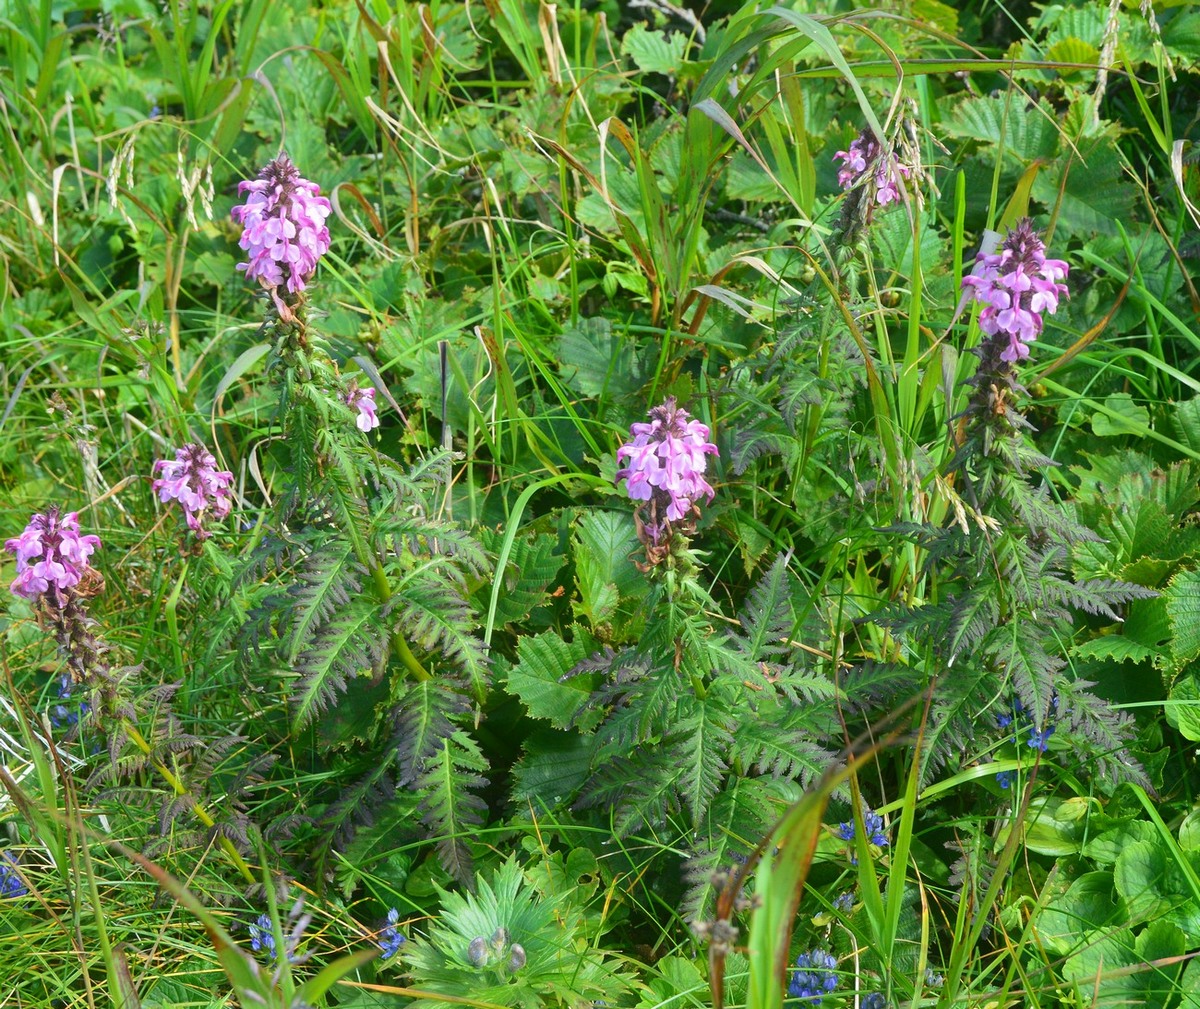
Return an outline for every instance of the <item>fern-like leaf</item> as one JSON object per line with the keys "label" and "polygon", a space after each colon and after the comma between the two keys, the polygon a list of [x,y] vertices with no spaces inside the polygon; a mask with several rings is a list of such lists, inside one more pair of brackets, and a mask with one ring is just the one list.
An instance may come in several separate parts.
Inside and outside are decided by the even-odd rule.
{"label": "fern-like leaf", "polygon": [[442,747],[426,762],[416,786],[421,798],[422,821],[434,836],[443,866],[461,883],[470,884],[473,878],[473,860],[467,840],[473,836],[486,811],[486,805],[477,793],[488,784],[481,773],[487,769],[487,764],[474,740],[464,732],[458,731],[442,741]]}

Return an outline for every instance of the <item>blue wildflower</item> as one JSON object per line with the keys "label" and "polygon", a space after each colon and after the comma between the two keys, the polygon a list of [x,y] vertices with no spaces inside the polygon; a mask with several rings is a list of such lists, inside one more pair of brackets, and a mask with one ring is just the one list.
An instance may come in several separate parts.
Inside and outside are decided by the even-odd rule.
{"label": "blue wildflower", "polygon": [[1036,727],[1031,727],[1029,731],[1030,733],[1027,745],[1044,753],[1048,748],[1048,738],[1054,733],[1056,726],[1051,723],[1039,731]]}
{"label": "blue wildflower", "polygon": [[269,962],[274,962],[278,957],[276,942],[270,917],[266,914],[262,914],[249,928],[251,940],[251,949],[256,952],[265,951]]}
{"label": "blue wildflower", "polygon": [[837,959],[827,951],[815,949],[799,954],[796,961],[797,970],[793,971],[788,988],[789,996],[810,1001],[813,1006],[819,1006],[824,996],[832,992],[837,986],[838,981],[836,973]]}
{"label": "blue wildflower", "polygon": [[72,701],[73,680],[69,674],[63,674],[60,679],[60,684],[56,694],[59,702],[50,708],[49,713],[52,726],[56,728],[70,727],[76,725],[85,714],[91,709],[87,701],[78,700],[75,704],[63,703]]}
{"label": "blue wildflower", "polygon": [[931,988],[940,988],[944,983],[944,976],[934,972],[932,968],[927,967],[925,971],[925,984]]}
{"label": "blue wildflower", "polygon": [[996,773],[996,781],[1002,789],[1008,789],[1011,787],[1013,780],[1013,772],[1009,771],[1004,771]]}
{"label": "blue wildflower", "polygon": [[[863,817],[863,821],[869,843],[881,847],[888,846],[889,840],[884,828],[884,823],[882,817],[871,809],[865,809]],[[836,835],[843,840],[852,843],[856,836],[854,819],[839,825]],[[851,855],[851,864],[858,864],[855,856]]]}
{"label": "blue wildflower", "polygon": [[853,892],[847,891],[834,898],[833,907],[845,913],[850,913],[853,907],[854,897]]}
{"label": "blue wildflower", "polygon": [[389,910],[387,917],[388,925],[379,933],[377,944],[382,951],[382,959],[388,959],[397,953],[402,945],[406,942],[406,937],[398,931],[399,911],[394,907]]}
{"label": "blue wildflower", "polygon": [[860,1003],[860,1009],[887,1009],[887,999],[881,992],[874,992],[868,994],[863,997]]}
{"label": "blue wildflower", "polygon": [[16,870],[17,862],[14,856],[9,851],[5,851],[0,854],[0,899],[15,898],[27,895],[29,891]]}

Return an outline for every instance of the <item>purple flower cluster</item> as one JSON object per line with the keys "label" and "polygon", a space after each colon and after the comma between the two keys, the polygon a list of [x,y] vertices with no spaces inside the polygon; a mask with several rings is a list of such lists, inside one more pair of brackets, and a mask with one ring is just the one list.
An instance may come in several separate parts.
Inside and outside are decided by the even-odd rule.
{"label": "purple flower cluster", "polygon": [[717,455],[717,447],[709,441],[710,429],[677,405],[674,397],[668,397],[663,405],[650,409],[650,423],[634,423],[631,427],[632,440],[617,449],[617,460],[628,459],[627,465],[616,472],[617,482],[624,480],[631,500],[647,502],[649,515],[643,523],[652,543],[658,544],[670,535],[671,523],[682,522],[698,514],[697,500],[705,495],[711,502],[715,492],[704,478],[707,455]]}
{"label": "purple flower cluster", "polygon": [[376,391],[373,387],[359,388],[356,383],[351,383],[350,387],[343,395],[343,402],[352,409],[357,409],[358,415],[355,422],[359,430],[366,433],[379,426],[380,421],[377,415],[375,400]]}
{"label": "purple flower cluster", "polygon": [[397,953],[407,939],[398,929],[399,914],[398,909],[393,907],[389,911],[387,917],[387,926],[378,934],[377,943],[382,952],[382,959],[388,959]]}
{"label": "purple flower cluster", "polygon": [[212,534],[204,528],[204,521],[209,515],[218,520],[225,518],[232,508],[231,488],[233,480],[232,472],[216,470],[215,457],[201,444],[189,443],[176,450],[176,460],[159,460],[154,464],[152,489],[164,504],[173,499],[178,500],[184,509],[188,526],[203,540]]}
{"label": "purple flower cluster", "polygon": [[88,558],[101,543],[96,535],[81,536],[77,513],[73,512],[60,517],[58,509],[52,506],[45,514],[35,514],[21,535],[5,542],[5,548],[17,557],[17,576],[10,586],[12,593],[32,601],[44,593],[50,593],[54,603],[60,607],[65,605],[65,592],[78,584],[89,567]]}
{"label": "purple flower cluster", "polygon": [[798,955],[796,963],[798,969],[793,971],[788,987],[788,996],[809,1001],[814,1006],[819,1006],[824,996],[835,990],[838,983],[836,971],[837,959],[825,950],[813,949]]}
{"label": "purple flower cluster", "polygon": [[[870,207],[877,203],[881,207],[900,200],[899,178],[910,178],[911,170],[892,154],[885,154],[881,145],[870,128],[865,128],[851,144],[849,150],[835,152],[834,159],[841,159],[843,165],[838,174],[838,183],[844,189],[848,190],[859,184],[863,176],[869,176],[874,190],[874,200]],[[870,208],[866,215],[870,218]]]}
{"label": "purple flower cluster", "polygon": [[291,295],[301,292],[315,271],[320,257],[330,248],[330,234],[325,222],[332,210],[328,199],[321,197],[318,185],[302,177],[286,154],[281,154],[264,168],[256,180],[239,182],[239,194],[249,193],[246,203],[233,208],[231,217],[245,227],[239,244],[248,254],[249,261],[237,266],[273,294],[277,305],[283,308],[278,289],[285,288]]}
{"label": "purple flower cluster", "polygon": [[9,851],[5,851],[0,854],[0,899],[15,898],[27,895],[29,891],[16,870],[17,862],[13,855]]}
{"label": "purple flower cluster", "polygon": [[1029,346],[1041,332],[1043,312],[1055,314],[1060,296],[1069,293],[1064,281],[1070,267],[1064,261],[1046,258],[1044,244],[1028,218],[1024,218],[1011,229],[997,254],[979,253],[973,272],[962,280],[963,287],[972,293],[976,301],[985,305],[979,316],[980,329],[987,335],[1008,340],[1000,355],[1001,360],[1011,363],[1029,358]]}

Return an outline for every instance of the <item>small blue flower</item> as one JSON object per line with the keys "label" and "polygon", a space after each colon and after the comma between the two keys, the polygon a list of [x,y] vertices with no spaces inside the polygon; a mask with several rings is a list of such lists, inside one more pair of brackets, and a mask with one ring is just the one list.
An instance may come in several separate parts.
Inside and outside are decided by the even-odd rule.
{"label": "small blue flower", "polygon": [[815,948],[799,955],[796,960],[797,970],[793,971],[788,988],[789,996],[810,1002],[814,1007],[820,1005],[823,997],[836,989],[838,981],[836,973],[837,961],[833,955],[826,951]]}
{"label": "small blue flower", "polygon": [[1030,728],[1030,733],[1027,745],[1032,748],[1044,753],[1048,748],[1048,738],[1054,733],[1056,726],[1053,724],[1049,724],[1044,728],[1039,730],[1035,727]]}
{"label": "small blue flower", "polygon": [[278,955],[271,919],[267,914],[262,914],[249,928],[251,940],[251,949],[256,952],[265,951],[269,962],[273,962],[277,959]]}
{"label": "small blue flower", "polygon": [[887,1009],[888,1004],[885,996],[879,992],[875,992],[867,994],[863,997],[860,1003],[860,1009]]}
{"label": "small blue flower", "polygon": [[382,959],[386,960],[395,955],[406,941],[406,937],[398,931],[399,910],[393,907],[389,911],[387,917],[388,925],[379,933],[377,944],[382,951]]}
{"label": "small blue flower", "polygon": [[2,851],[0,855],[0,899],[16,898],[24,896],[29,892],[16,870],[17,862],[14,856],[8,851]]}
{"label": "small blue flower", "polygon": [[853,892],[847,891],[834,898],[833,907],[845,913],[850,913],[853,907],[854,897]]}
{"label": "small blue flower", "polygon": [[[885,848],[889,843],[889,839],[884,829],[884,823],[882,817],[871,809],[865,809],[863,817],[864,825],[870,844]],[[846,842],[853,842],[855,838],[855,822],[851,820],[840,824],[837,830],[837,836]],[[852,854],[850,859],[852,864],[857,864],[857,857]]]}
{"label": "small blue flower", "polygon": [[941,987],[944,983],[944,976],[934,972],[932,968],[927,967],[925,973],[925,983],[928,987],[936,989]]}
{"label": "small blue flower", "polygon": [[1002,789],[1008,789],[1011,787],[1013,780],[1013,772],[1009,771],[1004,771],[996,773],[996,781]]}

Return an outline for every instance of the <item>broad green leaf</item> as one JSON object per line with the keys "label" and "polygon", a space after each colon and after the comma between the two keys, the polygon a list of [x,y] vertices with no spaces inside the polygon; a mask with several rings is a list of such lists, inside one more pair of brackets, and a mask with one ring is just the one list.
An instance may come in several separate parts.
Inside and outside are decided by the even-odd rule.
{"label": "broad green leaf", "polygon": [[651,72],[674,76],[684,64],[688,45],[688,38],[680,32],[667,33],[663,31],[650,29],[642,22],[637,22],[623,35],[620,52],[631,57],[638,69],[644,72]]}
{"label": "broad green leaf", "polygon": [[1200,656],[1200,571],[1184,570],[1173,578],[1164,594],[1172,631],[1172,641],[1171,648],[1174,659],[1180,665]]}
{"label": "broad green leaf", "polygon": [[1115,894],[1112,872],[1089,872],[1077,878],[1064,894],[1052,900],[1050,904],[1035,917],[1034,924],[1039,942],[1060,955],[1066,955],[1077,951],[1091,939],[1091,934],[1120,920],[1124,910],[1121,900]]}
{"label": "broad green leaf", "polygon": [[591,693],[595,679],[594,674],[565,678],[570,670],[599,649],[599,642],[581,626],[575,624],[572,642],[567,643],[554,629],[534,637],[524,635],[518,643],[517,662],[509,671],[507,679],[509,692],[519,696],[531,717],[548,720],[557,729],[571,728],[581,732],[590,731],[603,716],[603,711],[593,710],[577,722],[576,717]]}
{"label": "broad green leaf", "polygon": [[1100,437],[1114,437],[1126,435],[1142,435],[1149,426],[1150,417],[1147,409],[1134,403],[1132,397],[1127,393],[1116,393],[1107,397],[1105,401],[1106,411],[1093,413],[1091,420],[1093,433]]}
{"label": "broad green leaf", "polygon": [[614,643],[635,640],[644,624],[645,616],[638,608],[648,589],[645,576],[636,568],[635,559],[641,551],[632,517],[628,512],[598,510],[585,513],[577,523],[573,543],[579,600],[573,604],[576,613],[586,619],[600,640]]}
{"label": "broad green leaf", "polygon": [[1016,91],[997,96],[972,96],[958,103],[943,124],[947,134],[1003,146],[1004,151],[1024,163],[1053,157],[1058,149],[1058,133],[1055,113],[1044,101],[1033,107]]}

